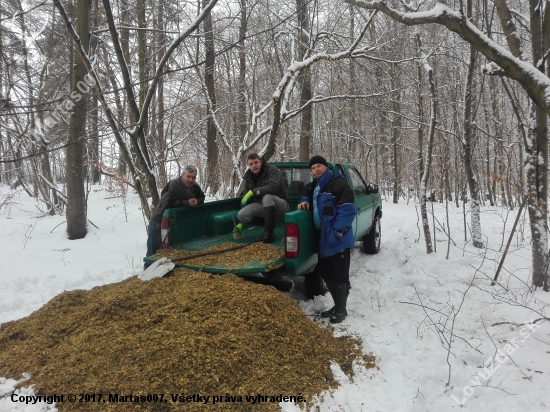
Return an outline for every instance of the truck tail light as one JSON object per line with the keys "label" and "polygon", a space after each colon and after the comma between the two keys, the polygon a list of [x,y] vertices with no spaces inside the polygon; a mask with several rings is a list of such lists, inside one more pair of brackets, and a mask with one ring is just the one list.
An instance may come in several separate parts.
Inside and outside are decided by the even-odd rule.
{"label": "truck tail light", "polygon": [[165,249],[170,247],[169,242],[167,234],[168,234],[169,221],[167,217],[163,217],[161,223],[161,238],[164,242],[161,246],[161,248]]}
{"label": "truck tail light", "polygon": [[297,258],[299,254],[300,245],[299,238],[299,229],[297,223],[287,223],[285,226],[285,240],[286,258]]}

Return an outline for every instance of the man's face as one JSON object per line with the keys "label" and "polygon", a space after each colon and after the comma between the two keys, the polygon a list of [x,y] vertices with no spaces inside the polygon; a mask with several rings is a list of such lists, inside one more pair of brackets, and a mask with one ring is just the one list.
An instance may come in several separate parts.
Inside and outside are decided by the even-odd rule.
{"label": "man's face", "polygon": [[311,166],[311,171],[317,180],[318,179],[323,176],[323,175],[327,169],[327,166],[326,166],[322,164],[318,163]]}
{"label": "man's face", "polygon": [[192,186],[196,181],[197,173],[190,173],[189,171],[185,171],[185,173],[181,176],[181,180],[182,184],[188,188],[192,187]]}
{"label": "man's face", "polygon": [[261,159],[255,158],[257,159],[248,159],[248,163],[247,161],[248,166],[252,172],[252,173],[256,174],[259,173],[260,169],[261,169],[262,163]]}

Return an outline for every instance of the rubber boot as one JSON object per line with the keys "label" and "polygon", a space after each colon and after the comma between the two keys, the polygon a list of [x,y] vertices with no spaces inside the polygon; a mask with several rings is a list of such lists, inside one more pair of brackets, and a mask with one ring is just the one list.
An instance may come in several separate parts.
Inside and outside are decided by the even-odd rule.
{"label": "rubber boot", "polygon": [[270,206],[268,207],[264,207],[265,223],[265,229],[261,236],[255,239],[255,242],[273,243],[275,240],[275,235],[274,233],[276,217],[276,210],[275,206]]}
{"label": "rubber boot", "polygon": [[330,323],[340,323],[346,318],[347,314],[346,306],[347,302],[348,294],[348,283],[343,283],[337,282],[335,290],[336,300],[336,307],[335,312],[330,318]]}
{"label": "rubber boot", "polygon": [[331,317],[335,314],[336,308],[336,282],[332,281],[325,281],[325,283],[332,297],[335,304],[331,309],[321,312],[321,317],[324,318]]}

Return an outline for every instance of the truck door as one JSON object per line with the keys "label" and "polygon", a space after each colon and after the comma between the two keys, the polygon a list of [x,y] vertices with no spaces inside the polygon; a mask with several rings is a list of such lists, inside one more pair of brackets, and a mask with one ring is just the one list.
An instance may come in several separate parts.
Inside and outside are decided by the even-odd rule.
{"label": "truck door", "polygon": [[357,214],[354,223],[354,235],[356,240],[362,238],[369,228],[373,217],[373,205],[371,195],[367,194],[367,187],[359,172],[353,167],[348,167],[348,173],[350,181],[349,182],[354,194]]}

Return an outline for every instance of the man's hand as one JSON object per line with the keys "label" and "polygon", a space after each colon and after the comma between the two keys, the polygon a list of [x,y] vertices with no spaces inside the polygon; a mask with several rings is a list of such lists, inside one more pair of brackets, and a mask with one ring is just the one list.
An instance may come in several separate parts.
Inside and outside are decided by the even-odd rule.
{"label": "man's hand", "polygon": [[250,203],[253,196],[253,194],[252,190],[249,190],[243,197],[241,201],[241,207],[245,207],[248,203]]}
{"label": "man's hand", "polygon": [[298,203],[297,209],[300,210],[309,210],[310,206],[308,202],[303,202],[299,204]]}
{"label": "man's hand", "polygon": [[198,200],[196,198],[192,198],[188,200],[189,202],[189,206],[192,207],[196,207],[198,204]]}

